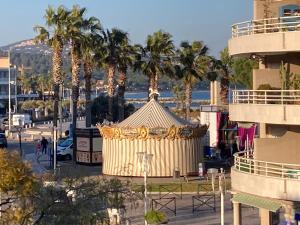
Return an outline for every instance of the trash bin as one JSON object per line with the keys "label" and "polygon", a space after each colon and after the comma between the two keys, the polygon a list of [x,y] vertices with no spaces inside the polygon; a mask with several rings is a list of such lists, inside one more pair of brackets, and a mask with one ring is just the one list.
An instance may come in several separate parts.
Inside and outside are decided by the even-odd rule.
{"label": "trash bin", "polygon": [[173,172],[173,178],[176,179],[180,179],[180,171],[178,167],[176,167]]}

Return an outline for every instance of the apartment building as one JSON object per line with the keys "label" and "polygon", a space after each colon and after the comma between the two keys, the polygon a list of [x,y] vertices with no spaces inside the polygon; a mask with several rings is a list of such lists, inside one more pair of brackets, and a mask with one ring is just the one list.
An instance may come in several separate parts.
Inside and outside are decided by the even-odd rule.
{"label": "apartment building", "polygon": [[16,81],[17,71],[16,67],[11,66],[9,71],[9,58],[7,57],[0,57],[0,103],[6,105],[8,104],[9,94],[9,74],[10,72],[10,76],[11,86],[10,85],[11,93],[11,98],[12,102],[14,102],[16,97],[15,95],[16,89]]}
{"label": "apartment building", "polygon": [[241,205],[248,205],[259,208],[261,225],[279,224],[279,211],[284,212],[282,218],[288,224],[300,224],[300,119],[300,0],[253,0],[253,19],[232,25],[232,36],[228,44],[230,54],[235,57],[250,57],[259,61],[259,68],[253,71],[253,90],[233,90],[233,100],[229,107],[230,119],[241,123],[256,123],[259,129],[258,136],[254,141],[252,150],[239,153],[235,155],[235,161],[231,173],[232,178],[234,225],[241,225],[243,219]]}

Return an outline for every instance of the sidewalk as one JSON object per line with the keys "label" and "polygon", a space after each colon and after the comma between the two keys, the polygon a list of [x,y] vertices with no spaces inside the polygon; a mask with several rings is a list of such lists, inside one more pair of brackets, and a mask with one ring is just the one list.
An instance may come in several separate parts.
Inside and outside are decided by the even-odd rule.
{"label": "sidewalk", "polygon": [[49,166],[49,161],[47,161],[46,157],[48,156],[44,155],[43,155],[38,158],[36,156],[34,153],[29,153],[31,154],[27,154],[24,156],[24,160],[27,161],[31,164],[33,172],[38,174],[42,174],[46,172],[47,171],[45,163],[46,161]]}

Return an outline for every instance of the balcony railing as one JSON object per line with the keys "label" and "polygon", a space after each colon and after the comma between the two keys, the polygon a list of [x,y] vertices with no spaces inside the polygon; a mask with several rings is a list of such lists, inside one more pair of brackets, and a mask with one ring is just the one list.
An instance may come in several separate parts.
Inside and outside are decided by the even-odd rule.
{"label": "balcony railing", "polygon": [[300,104],[300,90],[233,90],[232,93],[232,104],[278,104],[293,105]]}
{"label": "balcony railing", "polygon": [[258,34],[267,33],[283,32],[292,31],[296,31],[300,30],[300,16],[291,16],[287,17],[269,18],[266,19],[254,20],[238,23],[232,25],[232,37],[238,37],[246,35]]}
{"label": "balcony railing", "polygon": [[247,152],[239,152],[234,155],[234,168],[239,171],[246,173],[253,174],[270,177],[281,178],[299,180],[300,178],[300,164],[287,164],[271,162],[257,160],[253,159],[253,156]]}

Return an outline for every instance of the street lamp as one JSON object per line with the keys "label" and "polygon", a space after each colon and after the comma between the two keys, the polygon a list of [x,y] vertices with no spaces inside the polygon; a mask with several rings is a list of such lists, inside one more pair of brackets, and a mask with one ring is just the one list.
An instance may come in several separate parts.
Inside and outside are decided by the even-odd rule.
{"label": "street lamp", "polygon": [[[139,152],[137,153],[139,165],[144,175],[144,213],[146,216],[147,210],[147,203],[148,199],[147,194],[147,175],[148,175],[150,171],[150,167],[153,156],[153,154],[149,154],[146,152]],[[145,225],[147,225],[147,222],[145,218]]]}
{"label": "street lamp", "polygon": [[221,197],[221,225],[224,225],[224,196],[226,187],[225,178],[225,173],[223,168],[220,169],[219,180],[219,189]]}
{"label": "street lamp", "polygon": [[[9,115],[8,122],[9,127],[8,131],[9,129],[9,136],[11,132],[11,84],[15,82],[11,81],[11,66],[10,62],[11,49],[9,49],[8,52],[8,80],[9,78],[8,85],[8,97],[9,103],[8,101],[9,107],[8,106],[9,110],[9,113],[8,111]],[[12,67],[15,69],[16,69],[16,66]],[[16,86],[16,83],[15,84]]]}

